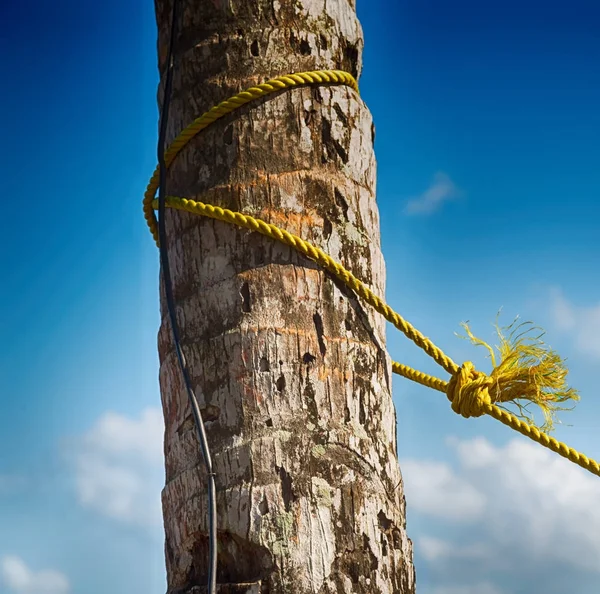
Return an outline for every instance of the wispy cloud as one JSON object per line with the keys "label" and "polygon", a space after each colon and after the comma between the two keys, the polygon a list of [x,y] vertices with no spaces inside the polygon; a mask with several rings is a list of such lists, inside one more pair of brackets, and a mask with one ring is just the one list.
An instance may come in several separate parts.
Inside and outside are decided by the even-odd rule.
{"label": "wispy cloud", "polygon": [[430,186],[420,195],[412,198],[408,201],[405,207],[405,213],[411,215],[429,215],[438,211],[444,203],[449,201],[459,196],[460,192],[458,188],[446,173],[441,172],[437,172]]}
{"label": "wispy cloud", "polygon": [[163,431],[164,425],[161,411],[157,408],[146,408],[136,420],[108,411],[88,432],[80,438],[75,457],[76,486],[79,503],[104,515],[125,523],[147,527],[155,527],[161,524],[160,490],[163,484],[164,469],[163,454]]}
{"label": "wispy cloud", "polygon": [[30,569],[22,559],[16,556],[4,556],[0,562],[0,570],[1,582],[8,591],[12,594],[67,594],[71,591],[69,581],[63,573],[55,570],[42,570],[36,572]]}
{"label": "wispy cloud", "polygon": [[577,349],[583,354],[600,361],[600,303],[590,306],[577,306],[567,299],[561,289],[553,288],[551,292],[551,312],[556,328],[571,336]]}

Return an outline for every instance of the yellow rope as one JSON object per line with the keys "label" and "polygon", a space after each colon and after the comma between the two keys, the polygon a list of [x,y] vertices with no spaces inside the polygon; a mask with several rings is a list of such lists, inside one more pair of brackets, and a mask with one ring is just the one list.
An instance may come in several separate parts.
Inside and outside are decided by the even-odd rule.
{"label": "yellow rope", "polygon": [[[537,345],[524,345],[522,338],[507,340],[500,334],[502,342],[502,361],[496,366],[493,352],[494,369],[489,376],[476,370],[470,361],[460,367],[430,340],[412,326],[349,271],[318,247],[274,225],[248,215],[197,201],[169,196],[166,200],[167,206],[232,224],[254,231],[287,245],[317,263],[351,289],[430,356],[452,376],[449,383],[396,362],[392,365],[394,373],[446,394],[454,411],[465,417],[487,414],[592,473],[600,477],[600,464],[544,433],[531,422],[527,423],[494,403],[516,402],[518,398],[537,403],[548,415],[557,409],[552,403],[578,398],[573,390],[564,388],[565,370],[560,366],[561,360],[554,353],[544,351]],[[346,85],[358,92],[357,82],[350,74],[340,71],[314,71],[279,77],[240,93],[211,109],[183,130],[166,152],[166,165],[170,166],[177,155],[196,134],[218,119],[255,99],[285,89],[317,83],[333,83]],[[144,215],[154,238],[158,244],[157,224],[155,214],[159,172],[157,167],[148,185],[144,198]],[[472,336],[467,328],[470,337],[475,343],[490,347]]]}
{"label": "yellow rope", "polygon": [[[170,167],[178,153],[201,131],[217,120],[234,111],[246,104],[257,99],[283,90],[317,83],[321,84],[330,83],[346,85],[358,92],[358,84],[353,76],[347,72],[335,70],[323,70],[317,71],[305,72],[281,76],[245,90],[213,107],[185,128],[172,143],[165,152],[165,166]],[[147,187],[144,198],[144,216],[158,246],[158,231],[157,222],[152,203],[159,186],[160,168],[157,166]]]}

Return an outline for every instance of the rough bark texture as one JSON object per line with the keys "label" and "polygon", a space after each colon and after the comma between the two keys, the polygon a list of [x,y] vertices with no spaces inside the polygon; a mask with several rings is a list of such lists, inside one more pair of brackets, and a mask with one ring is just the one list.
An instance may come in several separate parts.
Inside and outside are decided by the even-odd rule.
{"label": "rough bark texture", "polygon": [[[276,594],[410,594],[415,590],[411,543],[405,533],[405,502],[396,452],[396,419],[391,397],[391,365],[385,350],[385,322],[314,265],[279,243],[227,224],[169,210],[167,221],[178,318],[192,378],[201,402],[217,473],[219,524],[219,581],[221,593]],[[385,270],[380,247],[371,115],[361,99],[347,87],[317,87],[286,91],[242,109],[204,131],[179,156],[170,171],[168,192],[239,210],[274,223],[324,248],[379,294],[384,294]],[[276,75],[319,68],[343,69],[359,75],[363,40],[353,0],[182,0],[182,18],[176,46],[176,66],[168,141],[203,111],[241,89]],[[169,593],[204,593],[207,567],[206,479],[190,411],[172,346],[171,333],[162,297],[162,325],[159,333],[160,375],[165,421],[166,484],[163,494]],[[157,0],[159,67],[163,74],[169,35],[170,1]]]}

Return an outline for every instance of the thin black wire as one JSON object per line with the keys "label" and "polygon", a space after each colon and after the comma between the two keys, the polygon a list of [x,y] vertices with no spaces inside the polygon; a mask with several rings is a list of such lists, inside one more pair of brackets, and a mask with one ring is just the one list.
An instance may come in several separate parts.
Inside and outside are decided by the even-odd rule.
{"label": "thin black wire", "polygon": [[160,115],[160,127],[158,145],[157,149],[159,166],[158,218],[160,256],[163,275],[167,307],[172,330],[174,345],[195,421],[199,441],[207,472],[208,486],[209,550],[208,594],[216,594],[217,546],[217,520],[215,475],[214,471],[202,415],[192,385],[184,354],[181,346],[179,328],[177,323],[170,270],[165,222],[167,170],[165,159],[165,142],[172,88],[173,68],[174,64],[173,53],[179,4],[179,0],[173,0],[171,18],[171,25],[167,64],[167,68],[162,107]]}

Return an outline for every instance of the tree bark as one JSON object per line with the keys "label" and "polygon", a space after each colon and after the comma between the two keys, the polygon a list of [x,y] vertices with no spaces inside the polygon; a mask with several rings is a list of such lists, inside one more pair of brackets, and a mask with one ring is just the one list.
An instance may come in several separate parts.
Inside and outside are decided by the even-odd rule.
{"label": "tree bark", "polygon": [[[219,592],[256,594],[407,594],[415,592],[411,542],[405,533],[405,501],[396,452],[396,418],[391,396],[391,362],[385,350],[385,322],[318,267],[282,244],[224,223],[168,209],[167,228],[176,303],[183,345],[202,409],[217,475]],[[356,93],[347,87],[319,86],[282,92],[241,109],[206,129],[182,151],[168,173],[168,193],[242,211],[280,226],[323,248],[382,296],[385,282],[375,191],[374,129],[369,111]],[[274,76],[313,69],[341,69],[359,75],[363,37],[352,0],[182,0],[182,16],[175,45],[175,73],[167,143],[198,115],[234,93]],[[159,332],[160,378],[165,424],[166,483],[163,499],[169,593],[205,592],[208,559],[206,479],[189,405],[174,352],[164,298],[161,290],[162,325]],[[171,0],[156,0],[161,97],[169,35]]]}

